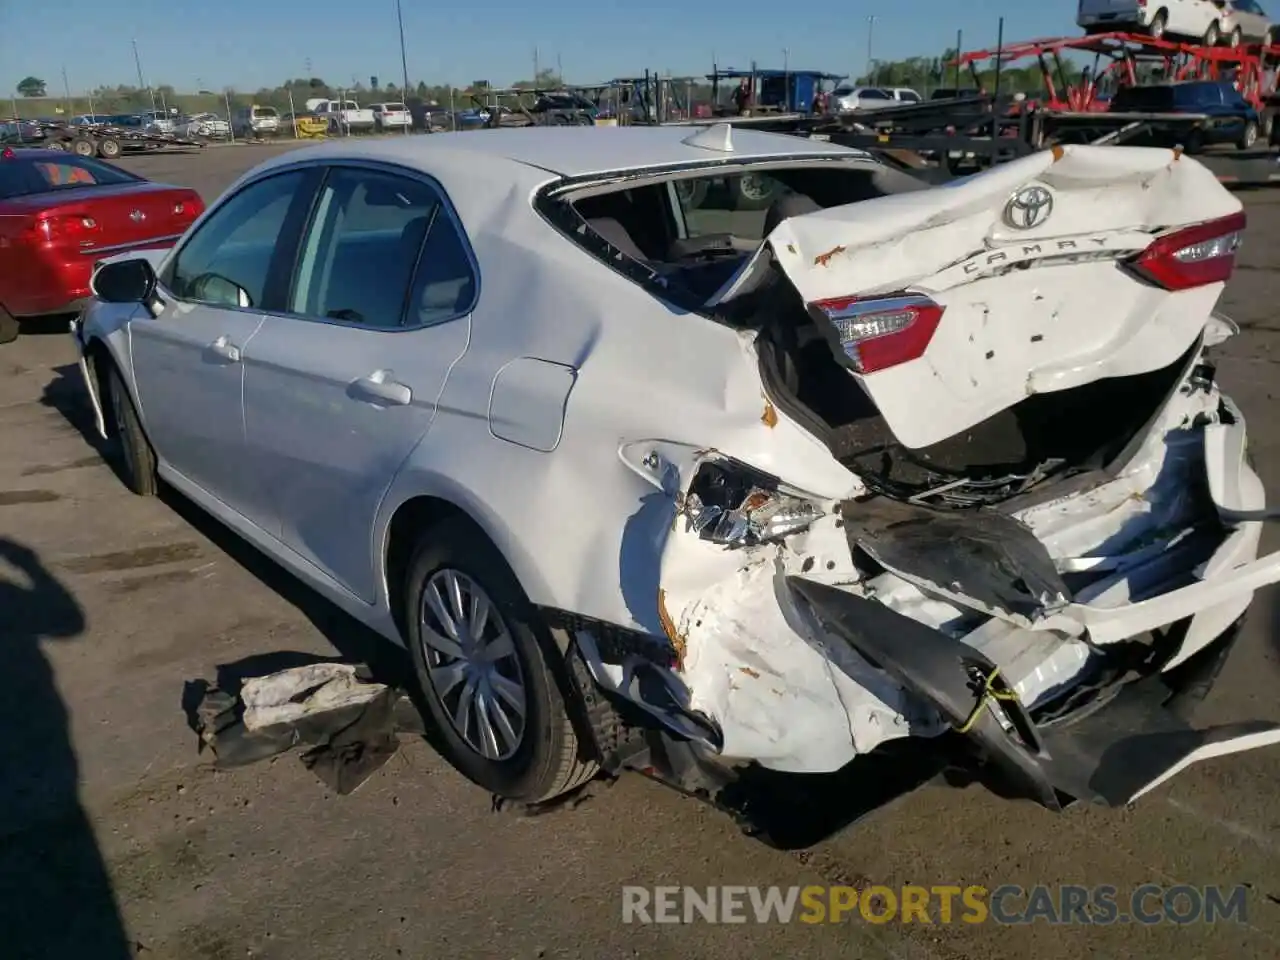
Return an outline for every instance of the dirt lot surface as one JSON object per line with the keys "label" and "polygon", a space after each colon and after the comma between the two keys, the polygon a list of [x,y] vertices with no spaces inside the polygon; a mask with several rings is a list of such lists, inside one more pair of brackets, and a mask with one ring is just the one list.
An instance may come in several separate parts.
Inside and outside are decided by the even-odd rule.
{"label": "dirt lot surface", "polygon": [[[213,675],[215,665],[287,650],[361,655],[370,640],[360,628],[176,498],[145,500],[128,494],[88,440],[88,410],[76,377],[72,344],[62,329],[32,333],[0,351],[0,650],[6,684],[0,699],[0,955],[9,958],[229,960],[233,958],[646,957],[715,960],[788,956],[894,958],[1263,957],[1280,957],[1280,750],[1260,751],[1195,767],[1128,810],[1074,809],[1062,815],[998,799],[980,787],[925,786],[803,852],[779,852],[741,835],[725,816],[638,777],[626,777],[575,808],[532,819],[491,811],[490,799],[415,740],[352,797],[332,796],[293,756],[231,772],[213,772],[198,755],[180,706],[184,681]],[[839,926],[622,925],[622,885],[984,884],[1111,884],[1124,894],[1147,883],[1249,885],[1247,922],[1209,926],[871,925],[855,918]],[[1220,376],[1251,420],[1254,453],[1269,490],[1280,491],[1280,192],[1246,194],[1252,224],[1241,269],[1225,297],[1225,308],[1246,330],[1224,350]],[[1203,723],[1249,718],[1280,720],[1280,597],[1259,595],[1242,644],[1198,718]],[[143,175],[196,187],[210,200],[235,176],[279,147],[238,147],[123,161]],[[1273,530],[1263,547],[1280,548]]]}

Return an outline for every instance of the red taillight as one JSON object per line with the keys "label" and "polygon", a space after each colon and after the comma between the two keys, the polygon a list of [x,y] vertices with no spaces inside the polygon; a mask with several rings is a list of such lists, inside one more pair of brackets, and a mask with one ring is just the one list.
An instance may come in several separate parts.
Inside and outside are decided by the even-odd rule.
{"label": "red taillight", "polygon": [[75,213],[64,214],[58,213],[48,213],[37,216],[27,229],[38,242],[48,242],[56,244],[76,243],[95,239],[100,227],[95,219],[87,215]]}
{"label": "red taillight", "polygon": [[816,318],[833,327],[841,347],[858,373],[869,374],[917,359],[923,355],[936,331],[945,308],[927,297],[914,294],[899,294],[888,297],[869,298],[845,297],[815,301],[809,305]]}
{"label": "red taillight", "polygon": [[1246,214],[1242,211],[1231,216],[1178,230],[1159,237],[1130,263],[1130,268],[1145,279],[1167,290],[1178,291],[1225,281],[1232,275],[1246,222]]}

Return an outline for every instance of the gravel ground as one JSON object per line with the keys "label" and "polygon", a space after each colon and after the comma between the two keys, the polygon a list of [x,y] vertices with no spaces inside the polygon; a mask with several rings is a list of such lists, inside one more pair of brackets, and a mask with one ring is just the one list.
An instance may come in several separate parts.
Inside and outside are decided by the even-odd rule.
{"label": "gravel ground", "polygon": [[[215,772],[198,756],[180,707],[184,680],[212,676],[214,665],[284,650],[363,655],[372,641],[361,628],[177,499],[145,500],[129,496],[91,444],[70,341],[60,330],[34,332],[0,351],[0,640],[9,686],[0,699],[0,725],[10,733],[0,747],[0,927],[4,957],[185,959],[461,956],[505,958],[645,957],[714,960],[786,956],[987,960],[991,957],[1272,957],[1280,955],[1280,749],[1196,766],[1128,811],[1074,809],[1062,815],[999,799],[980,788],[922,787],[805,851],[783,853],[742,836],[724,816],[636,776],[594,790],[581,806],[536,819],[491,812],[489,797],[462,780],[425,743],[411,742],[356,795],[336,798],[292,757],[231,772]],[[1247,923],[1211,926],[871,925],[623,925],[619,917],[623,884],[868,884],[1110,884],[1126,892],[1144,883],[1249,884]],[[1243,263],[1224,300],[1244,334],[1225,348],[1220,376],[1250,418],[1255,456],[1269,489],[1280,489],[1280,419],[1278,413],[1280,194],[1246,194],[1252,224]],[[1242,644],[1198,718],[1204,723],[1250,717],[1280,721],[1280,604],[1274,591],[1258,597]],[[282,146],[227,146],[192,155],[127,159],[128,167],[153,178],[194,186],[210,199],[244,169]],[[1280,549],[1280,538],[1269,531],[1264,548]]]}

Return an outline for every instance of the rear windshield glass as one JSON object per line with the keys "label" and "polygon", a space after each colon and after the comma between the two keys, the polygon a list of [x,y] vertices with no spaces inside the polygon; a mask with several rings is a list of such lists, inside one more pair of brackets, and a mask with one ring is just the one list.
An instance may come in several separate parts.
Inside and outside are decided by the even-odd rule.
{"label": "rear windshield glass", "polygon": [[66,155],[48,160],[46,151],[40,158],[16,157],[0,160],[0,199],[37,195],[64,189],[114,185],[137,182],[141,179],[119,169],[92,159]]}
{"label": "rear windshield glass", "polygon": [[253,116],[257,118],[274,117],[278,116],[276,109],[272,107],[253,107]]}
{"label": "rear windshield glass", "polygon": [[1112,101],[1111,110],[1143,110],[1154,111],[1167,109],[1174,104],[1174,89],[1166,86],[1150,86],[1148,87],[1123,87],[1117,91]]}
{"label": "rear windshield glass", "polygon": [[398,103],[390,103],[384,105],[384,110],[391,112],[405,112],[406,108],[404,104]]}

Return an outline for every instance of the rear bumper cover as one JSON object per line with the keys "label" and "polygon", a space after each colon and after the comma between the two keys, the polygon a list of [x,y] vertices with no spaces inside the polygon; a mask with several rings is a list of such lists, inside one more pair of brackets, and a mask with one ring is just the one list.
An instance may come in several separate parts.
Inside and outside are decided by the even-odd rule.
{"label": "rear bumper cover", "polygon": [[995,664],[974,648],[870,600],[793,575],[787,585],[838,638],[938,712],[953,728],[965,734],[981,759],[997,768],[1014,793],[1059,811],[1072,799],[1117,806],[1132,802],[1196,761],[1280,743],[1280,724],[1248,722],[1197,730],[1185,721],[1178,710],[1184,699],[1205,695],[1239,635],[1238,622],[1173,674],[1151,676],[1101,692],[1098,701],[1051,722],[1038,725],[1024,705],[1000,682]]}

